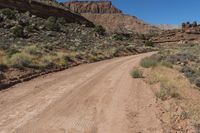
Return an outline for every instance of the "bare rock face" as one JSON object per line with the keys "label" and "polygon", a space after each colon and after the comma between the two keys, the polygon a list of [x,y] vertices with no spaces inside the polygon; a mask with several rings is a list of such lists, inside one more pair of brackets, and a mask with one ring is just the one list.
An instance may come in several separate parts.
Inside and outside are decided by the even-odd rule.
{"label": "bare rock face", "polygon": [[66,7],[72,11],[72,12],[79,13],[122,13],[122,11],[113,6],[111,1],[70,1],[72,2],[67,2],[65,3]]}
{"label": "bare rock face", "polygon": [[108,33],[120,33],[127,34],[136,33],[140,33],[144,34],[156,31],[156,32],[160,29],[156,27],[146,23],[133,16],[123,14],[121,10],[120,10],[115,7],[114,6],[111,1],[100,0],[92,1],[81,1],[75,0],[77,1],[72,1],[64,3],[69,10],[76,13],[79,13],[84,17],[95,24],[96,25],[100,25],[104,27]]}
{"label": "bare rock face", "polygon": [[101,25],[105,28],[107,32],[112,33],[120,33],[127,34],[138,33],[147,34],[151,32],[156,32],[160,30],[156,27],[152,25],[148,24],[141,20],[136,17],[123,14],[110,14],[106,13],[104,14],[86,13],[84,13],[80,14],[97,25]]}

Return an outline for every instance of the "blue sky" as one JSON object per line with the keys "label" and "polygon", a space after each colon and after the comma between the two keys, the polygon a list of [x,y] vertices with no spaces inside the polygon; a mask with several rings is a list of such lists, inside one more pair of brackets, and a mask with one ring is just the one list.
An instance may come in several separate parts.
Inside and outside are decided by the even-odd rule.
{"label": "blue sky", "polygon": [[[200,20],[200,0],[113,0],[113,4],[120,9],[126,14],[136,16],[141,19],[148,23],[155,24],[179,24],[179,25],[183,22],[187,21],[191,21],[191,22],[195,20],[199,22]],[[68,1],[66,0],[59,0],[62,1]]]}

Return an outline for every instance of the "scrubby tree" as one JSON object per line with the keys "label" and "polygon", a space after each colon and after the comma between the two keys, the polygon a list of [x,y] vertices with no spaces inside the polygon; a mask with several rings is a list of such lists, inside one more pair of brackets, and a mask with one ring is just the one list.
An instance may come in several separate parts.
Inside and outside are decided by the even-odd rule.
{"label": "scrubby tree", "polygon": [[8,8],[4,8],[6,9],[2,9],[1,12],[6,18],[11,19],[15,19],[16,17],[16,12],[15,11]]}
{"label": "scrubby tree", "polygon": [[24,37],[24,28],[22,26],[18,25],[19,26],[13,26],[15,27],[11,28],[11,31],[15,37]]}
{"label": "scrubby tree", "polygon": [[192,25],[193,27],[197,27],[198,25],[196,21],[194,21]]}
{"label": "scrubby tree", "polygon": [[97,26],[96,25],[95,30],[99,35],[105,35],[106,31],[102,26]]}
{"label": "scrubby tree", "polygon": [[183,30],[186,26],[186,23],[183,22],[182,25]]}
{"label": "scrubby tree", "polygon": [[56,18],[51,16],[52,17],[50,17],[46,20],[45,25],[46,29],[55,31],[59,31],[60,29],[59,24],[57,22]]}

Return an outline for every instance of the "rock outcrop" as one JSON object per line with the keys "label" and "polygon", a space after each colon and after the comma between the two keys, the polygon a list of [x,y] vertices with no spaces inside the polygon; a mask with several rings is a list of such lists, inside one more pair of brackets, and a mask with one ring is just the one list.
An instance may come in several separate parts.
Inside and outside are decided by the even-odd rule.
{"label": "rock outcrop", "polygon": [[94,26],[94,24],[83,17],[77,14],[75,14],[68,10],[63,6],[58,4],[53,1],[41,0],[5,0],[1,0],[0,4],[0,8],[9,8],[18,10],[24,12],[28,11],[31,13],[43,18],[47,18],[51,16],[53,16],[57,18],[61,17],[65,18],[66,21],[70,23],[75,23],[84,24],[90,26]]}
{"label": "rock outcrop", "polygon": [[139,33],[144,34],[153,33],[159,31],[159,28],[156,27],[152,25],[148,24],[141,20],[136,17],[128,15],[122,14],[103,14],[85,13],[80,14],[97,25],[101,25],[105,28],[107,32],[112,33],[119,33],[126,34]]}
{"label": "rock outcrop", "polygon": [[79,13],[122,13],[122,11],[113,6],[111,1],[70,1],[72,2],[67,2],[65,3],[66,7],[72,11],[72,12]]}
{"label": "rock outcrop", "polygon": [[112,2],[110,1],[80,1],[76,0],[78,1],[73,1],[64,3],[68,9],[72,11],[73,12],[79,13],[84,17],[95,24],[96,25],[101,25],[105,28],[108,33],[121,33],[126,34],[137,33],[141,33],[143,34],[155,32],[159,31],[159,28],[156,27],[149,24],[147,24],[141,20],[140,20],[136,17],[128,15],[123,14],[122,11],[113,6]]}

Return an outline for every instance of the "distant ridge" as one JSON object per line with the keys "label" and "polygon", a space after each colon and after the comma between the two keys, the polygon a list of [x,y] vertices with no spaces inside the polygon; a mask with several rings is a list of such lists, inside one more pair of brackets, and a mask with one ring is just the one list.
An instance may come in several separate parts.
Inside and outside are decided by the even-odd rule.
{"label": "distant ridge", "polygon": [[78,13],[122,13],[122,11],[118,9],[114,6],[113,6],[111,1],[107,0],[94,0],[96,1],[90,0],[72,0],[68,2],[66,2],[64,3],[67,8],[73,12]]}
{"label": "distant ridge", "polygon": [[110,0],[97,0],[93,1],[87,0],[73,0],[71,1],[65,2],[64,5],[71,11],[76,13],[80,13],[83,16],[97,25],[101,25],[110,33],[121,33],[125,34],[138,33],[144,34],[151,33],[159,31],[159,28],[157,27],[146,23],[134,16],[126,15],[119,9],[114,6]]}

